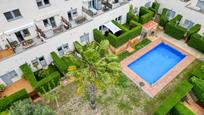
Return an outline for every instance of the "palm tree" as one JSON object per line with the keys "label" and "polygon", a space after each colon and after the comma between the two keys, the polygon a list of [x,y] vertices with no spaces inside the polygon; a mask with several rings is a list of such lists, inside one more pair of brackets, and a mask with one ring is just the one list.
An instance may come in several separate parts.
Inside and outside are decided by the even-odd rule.
{"label": "palm tree", "polygon": [[78,94],[89,93],[89,97],[90,105],[93,111],[95,112],[97,111],[96,106],[95,97],[95,93],[96,89],[99,89],[104,90],[111,86],[115,84],[118,79],[120,75],[120,70],[117,56],[114,55],[109,52],[108,53],[109,43],[107,40],[103,40],[105,41],[101,41],[101,43],[92,42],[87,44],[88,45],[83,46],[82,47],[80,43],[76,42],[74,44],[77,53],[78,54],[74,56],[81,62],[81,66],[74,71],[69,71],[67,75],[73,75],[76,77],[76,81],[78,86],[77,91]]}

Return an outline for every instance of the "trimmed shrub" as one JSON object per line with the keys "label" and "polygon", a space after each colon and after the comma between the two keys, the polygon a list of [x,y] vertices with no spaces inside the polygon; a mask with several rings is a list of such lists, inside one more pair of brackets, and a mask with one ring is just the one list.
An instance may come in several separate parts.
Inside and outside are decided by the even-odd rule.
{"label": "trimmed shrub", "polygon": [[159,25],[163,27],[165,27],[168,22],[169,22],[167,17],[168,9],[164,8],[162,11],[162,13],[160,17]]}
{"label": "trimmed shrub", "polygon": [[179,40],[184,38],[187,31],[188,30],[183,27],[179,25],[175,25],[174,23],[169,23],[171,22],[167,23],[166,27],[165,28],[165,33],[173,37],[174,38]]}
{"label": "trimmed shrub", "polygon": [[152,6],[148,9],[150,10],[155,13],[154,14],[154,15],[158,12],[160,5],[158,2],[153,2]]}
{"label": "trimmed shrub", "polygon": [[55,52],[51,52],[51,56],[53,60],[54,63],[61,73],[64,74],[67,72],[67,68],[68,68],[65,63]]}
{"label": "trimmed shrub", "polygon": [[193,35],[195,33],[199,32],[200,28],[201,30],[201,25],[199,24],[197,24],[193,26],[188,30],[187,34],[187,38],[190,39],[191,35]]}
{"label": "trimmed shrub", "polygon": [[164,115],[168,113],[183,97],[190,91],[191,91],[192,87],[193,87],[192,84],[191,84],[187,81],[183,81],[183,82],[179,84],[173,92],[168,96],[167,96],[165,100],[164,99],[162,103],[161,101],[161,105],[157,109],[154,114],[155,115]]}
{"label": "trimmed shrub", "polygon": [[127,32],[128,30],[129,29],[119,23],[113,20],[112,21],[113,25],[114,24],[122,30],[123,32]]}
{"label": "trimmed shrub", "polygon": [[191,111],[191,110],[181,103],[178,103],[172,110],[172,114],[175,115],[195,115],[195,113]]}
{"label": "trimmed shrub", "polygon": [[1,98],[0,101],[0,112],[4,111],[10,107],[13,103],[19,100],[22,100],[26,98],[29,98],[29,96],[26,90],[25,89],[21,89],[23,90],[18,91],[15,93],[7,97]]}
{"label": "trimmed shrub", "polygon": [[105,40],[105,36],[97,29],[94,29],[93,32],[94,40],[99,43],[103,40]]}
{"label": "trimmed shrub", "polygon": [[198,50],[203,53],[204,53],[204,37],[199,34],[193,34],[188,42],[188,45]]}
{"label": "trimmed shrub", "polygon": [[138,22],[139,22],[139,16],[137,16],[131,12],[128,12],[127,15],[127,23],[130,23],[131,20]]}
{"label": "trimmed shrub", "polygon": [[54,88],[59,85],[60,81],[60,74],[57,72],[55,72],[51,74],[47,77],[46,78],[39,81],[37,85],[36,83],[35,89],[36,91],[43,94],[44,93],[48,92]]}
{"label": "trimmed shrub", "polygon": [[139,18],[140,16],[139,21],[141,24],[144,24],[148,22],[153,19],[154,13],[150,10],[144,7],[140,7]]}
{"label": "trimmed shrub", "polygon": [[31,86],[35,86],[37,84],[37,80],[36,80],[35,76],[30,67],[26,62],[25,64],[21,65],[20,68],[23,73],[24,78],[30,82]]}
{"label": "trimmed shrub", "polygon": [[204,80],[204,62],[200,62],[198,66],[195,67],[192,73],[193,75],[199,78]]}
{"label": "trimmed shrub", "polygon": [[191,80],[191,81],[193,85],[193,91],[196,97],[198,98],[199,102],[202,102],[200,103],[204,104],[204,80],[200,79],[196,77],[192,77]]}
{"label": "trimmed shrub", "polygon": [[130,22],[135,24],[135,27],[130,30],[129,30],[126,32],[117,37],[118,36],[116,36],[111,33],[108,34],[107,38],[112,46],[116,48],[120,46],[128,41],[133,38],[137,36],[141,33],[142,27],[142,25],[136,22],[132,21]]}
{"label": "trimmed shrub", "polygon": [[167,23],[165,27],[165,33],[179,40],[185,37],[185,35],[187,31],[187,29],[179,25],[178,25],[180,21],[182,18],[182,16],[181,15],[177,15],[177,16]]}
{"label": "trimmed shrub", "polygon": [[21,69],[24,75],[31,84],[31,86],[34,88],[32,89],[40,93],[44,93],[52,89],[58,85],[59,85],[60,78],[60,74],[57,71],[52,73],[48,76],[44,78],[39,81],[36,80],[34,74],[31,69],[28,65],[29,64],[24,64],[20,66]]}

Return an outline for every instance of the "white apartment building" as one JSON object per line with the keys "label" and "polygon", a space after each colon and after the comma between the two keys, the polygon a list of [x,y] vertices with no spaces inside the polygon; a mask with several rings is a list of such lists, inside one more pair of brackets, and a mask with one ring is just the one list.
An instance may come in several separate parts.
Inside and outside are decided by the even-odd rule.
{"label": "white apartment building", "polygon": [[32,65],[39,62],[39,68],[43,68],[48,64],[52,62],[50,52],[54,51],[58,53],[59,56],[61,56],[68,52],[73,50],[73,42],[78,41],[84,44],[88,42],[93,40],[93,29],[98,28],[102,25],[112,20],[116,20],[121,23],[126,23],[126,15],[129,9],[129,5],[133,3],[133,5],[137,11],[140,6],[149,5],[155,0],[1,0],[0,3],[0,83],[5,83],[3,84],[9,85],[18,80],[21,79],[22,75],[19,66],[25,63],[29,63],[34,72],[37,69]]}

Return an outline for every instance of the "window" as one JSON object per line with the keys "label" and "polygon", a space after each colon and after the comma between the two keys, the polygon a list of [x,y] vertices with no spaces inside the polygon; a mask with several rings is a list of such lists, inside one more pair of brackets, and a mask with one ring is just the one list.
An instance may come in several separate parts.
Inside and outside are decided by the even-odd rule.
{"label": "window", "polygon": [[11,21],[22,17],[22,16],[19,9],[15,9],[15,10],[7,12],[4,13],[4,15],[7,20],[7,21]]}
{"label": "window", "polygon": [[53,28],[57,27],[56,26],[55,20],[54,17],[49,17],[51,18],[44,19],[43,22],[45,27],[47,27],[51,26]]}
{"label": "window", "polygon": [[170,21],[174,16],[175,16],[176,12],[172,10],[168,10],[167,16]]}
{"label": "window", "polygon": [[150,1],[146,3],[145,6],[147,8],[151,7],[151,1]]}
{"label": "window", "polygon": [[36,0],[36,1],[38,8],[42,8],[50,6],[50,4],[49,0]]}
{"label": "window", "polygon": [[75,10],[72,10],[72,13],[73,17],[77,16],[77,9],[73,9]]}
{"label": "window", "polygon": [[12,70],[12,71],[5,74],[1,76],[0,77],[3,82],[7,85],[9,85],[13,83],[12,79],[18,76],[18,75],[15,70]]}
{"label": "window", "polygon": [[57,50],[60,56],[63,56],[64,55],[64,51],[63,51],[62,47],[58,47]]}
{"label": "window", "polygon": [[83,45],[84,44],[89,42],[89,33],[86,33],[80,37],[80,41]]}
{"label": "window", "polygon": [[64,44],[61,46],[57,48],[57,50],[60,56],[62,56],[67,53],[68,53],[69,47],[67,42],[66,44]]}
{"label": "window", "polygon": [[186,19],[183,24],[183,28],[184,26],[185,28],[190,29],[193,25],[194,23],[191,21]]}
{"label": "window", "polygon": [[121,24],[122,22],[122,16],[120,16],[116,18],[115,17],[115,21]]}
{"label": "window", "polygon": [[47,65],[47,63],[45,59],[44,60],[44,56],[43,56],[39,58],[39,61],[42,67],[48,66]]}
{"label": "window", "polygon": [[134,14],[137,15],[139,14],[139,8],[137,7],[136,6],[133,10]]}

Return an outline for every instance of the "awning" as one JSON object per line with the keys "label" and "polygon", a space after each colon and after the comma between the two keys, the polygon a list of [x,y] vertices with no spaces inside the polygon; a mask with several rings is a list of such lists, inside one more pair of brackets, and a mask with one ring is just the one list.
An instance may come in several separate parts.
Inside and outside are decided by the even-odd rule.
{"label": "awning", "polygon": [[33,26],[34,26],[34,22],[30,22],[32,23],[29,23],[25,25],[12,29],[4,32],[6,34],[10,34],[15,32],[20,31],[24,29],[29,28]]}
{"label": "awning", "polygon": [[110,30],[113,34],[114,34],[119,31],[121,31],[121,29],[111,22],[109,22],[102,25],[106,27]]}

